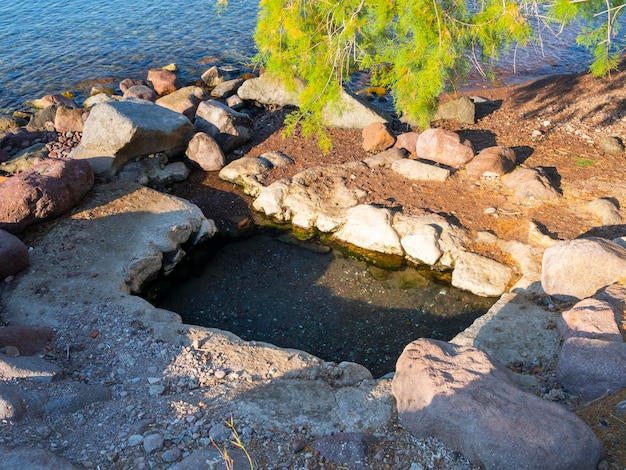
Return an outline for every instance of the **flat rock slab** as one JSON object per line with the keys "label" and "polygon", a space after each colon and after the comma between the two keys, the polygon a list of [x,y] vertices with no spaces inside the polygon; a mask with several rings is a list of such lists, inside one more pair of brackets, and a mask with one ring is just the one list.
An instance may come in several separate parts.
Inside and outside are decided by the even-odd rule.
{"label": "flat rock slab", "polygon": [[235,418],[251,422],[262,429],[306,426],[312,435],[322,436],[341,431],[348,432],[363,432],[369,428],[378,429],[388,424],[391,419],[393,410],[393,401],[389,391],[389,381],[365,381],[357,387],[333,389],[322,381],[304,380],[282,380],[269,383],[266,387],[259,386],[238,397],[234,413]]}
{"label": "flat rock slab", "polygon": [[1,446],[0,451],[2,458],[0,461],[0,470],[13,470],[18,469],[41,470],[75,470],[76,467],[52,453],[46,450],[33,447],[27,447],[12,448]]}
{"label": "flat rock slab", "polygon": [[487,313],[476,320],[472,325],[449,341],[460,346],[473,346],[485,352],[494,360],[504,365],[510,364],[520,361],[526,364],[531,364],[536,358],[551,364],[558,355],[561,340],[556,327],[558,315],[543,309],[519,296],[513,293],[506,293],[491,308]]}
{"label": "flat rock slab", "polygon": [[449,447],[461,453],[469,460],[488,469],[595,469],[603,453],[602,445],[590,428],[572,413],[557,404],[543,400],[532,394],[521,391],[513,383],[509,372],[492,362],[486,354],[474,348],[463,347],[435,340],[421,339],[409,344],[399,358],[392,386],[401,422],[417,438],[433,436]]}

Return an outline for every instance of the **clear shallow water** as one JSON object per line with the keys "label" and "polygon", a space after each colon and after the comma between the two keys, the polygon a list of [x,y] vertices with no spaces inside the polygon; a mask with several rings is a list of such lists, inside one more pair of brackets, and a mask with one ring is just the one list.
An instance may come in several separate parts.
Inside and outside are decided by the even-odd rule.
{"label": "clear shallow water", "polygon": [[135,0],[131,2],[118,0],[96,1],[74,0],[40,0],[29,2],[18,0],[1,0],[0,5],[0,108],[15,107],[27,100],[37,98],[46,94],[75,89],[80,83],[94,80],[113,79],[115,84],[124,77],[144,78],[150,68],[163,66],[175,61],[180,66],[182,81],[199,79],[200,74],[209,67],[200,63],[203,58],[218,56],[227,64],[248,59],[255,52],[252,36],[256,22],[258,0],[233,0],[225,12],[218,14],[213,0],[189,0],[172,3],[153,0]]}
{"label": "clear shallow water", "polygon": [[[18,107],[24,102],[47,94],[68,91],[89,91],[91,81],[111,81],[112,86],[125,77],[144,78],[150,68],[163,66],[173,62],[179,65],[183,83],[196,81],[208,66],[201,63],[204,58],[218,56],[221,62],[231,64],[248,60],[254,53],[253,34],[257,18],[258,0],[231,0],[229,8],[219,15],[215,7],[215,0],[192,0],[171,4],[153,0],[137,0],[130,2],[119,0],[96,1],[76,0],[40,0],[29,2],[18,0],[0,0],[0,109]],[[585,50],[574,45],[575,30],[571,30],[558,38],[543,31],[543,47],[535,47],[506,54],[498,64],[499,78],[503,84],[519,82],[548,74],[583,71],[587,68],[590,56]],[[474,72],[468,83],[469,87],[486,86],[487,82]]]}

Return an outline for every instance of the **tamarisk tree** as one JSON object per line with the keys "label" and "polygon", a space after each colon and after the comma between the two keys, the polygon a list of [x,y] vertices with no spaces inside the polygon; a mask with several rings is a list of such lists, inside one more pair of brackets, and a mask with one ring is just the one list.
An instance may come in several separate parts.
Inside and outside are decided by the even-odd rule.
{"label": "tamarisk tree", "polygon": [[[569,22],[577,18],[593,18],[599,14],[608,15],[605,26],[584,29],[578,41],[597,50],[592,72],[603,76],[616,66],[620,55],[612,41],[619,25],[616,21],[625,0],[557,0],[549,5],[540,5],[541,0],[260,0],[258,23],[254,38],[258,49],[256,61],[266,72],[277,76],[294,89],[298,82],[305,84],[300,95],[300,107],[286,119],[288,133],[300,122],[304,135],[317,134],[323,147],[330,146],[322,127],[322,109],[337,102],[343,86],[358,71],[370,71],[372,84],[390,90],[397,112],[409,121],[424,127],[428,125],[439,96],[447,84],[456,82],[469,70],[470,58],[479,56],[483,61],[494,59],[514,45],[526,45],[534,38],[528,17]],[[228,0],[217,0],[223,4]]]}

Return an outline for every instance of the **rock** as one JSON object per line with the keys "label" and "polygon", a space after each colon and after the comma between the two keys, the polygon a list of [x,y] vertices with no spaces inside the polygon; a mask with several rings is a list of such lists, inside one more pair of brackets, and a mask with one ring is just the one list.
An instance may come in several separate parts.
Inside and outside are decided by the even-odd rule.
{"label": "rock", "polygon": [[105,103],[115,101],[120,101],[124,98],[121,96],[102,94],[92,96],[88,97],[83,103],[84,109],[89,109],[100,103]]}
{"label": "rock", "polygon": [[35,447],[19,447],[15,448],[0,446],[0,452],[2,455],[2,461],[0,464],[0,470],[20,469],[39,470],[77,470],[72,464],[49,451]]}
{"label": "rock", "polygon": [[60,105],[70,108],[78,108],[77,104],[71,99],[66,97],[61,94],[49,94],[40,99],[33,100],[31,103],[32,106],[36,108],[45,108],[53,106]]}
{"label": "rock", "polygon": [[[354,94],[343,90],[338,104],[327,106],[322,113],[322,119],[324,126],[349,129],[362,129],[373,122],[385,123],[390,121],[389,117],[366,101]],[[298,81],[294,90],[286,88],[283,82],[273,77],[262,75],[260,77],[246,80],[239,89],[237,93],[244,100],[252,100],[262,104],[284,106],[299,106],[300,102],[299,95],[304,89],[304,85]]]}
{"label": "rock", "polygon": [[19,387],[9,384],[0,384],[0,420],[20,421],[27,413],[27,407],[21,395]]}
{"label": "rock", "polygon": [[300,82],[294,91],[286,88],[281,80],[264,74],[257,78],[253,78],[245,81],[240,87],[237,92],[238,96],[243,100],[255,101],[261,104],[283,106],[299,106],[299,95],[305,86]]}
{"label": "rock", "polygon": [[439,245],[439,231],[434,225],[423,225],[401,239],[401,244],[406,253],[407,257],[414,262],[420,264],[434,265],[441,257],[443,253]]}
{"label": "rock", "polygon": [[15,325],[14,326],[0,327],[0,349],[9,346],[13,346],[17,348],[22,356],[30,356],[44,352],[47,345],[53,338],[55,334],[53,328],[41,326]]}
{"label": "rock", "polygon": [[214,89],[210,91],[210,96],[216,98],[221,99],[225,99],[231,96],[236,94],[240,86],[245,82],[245,78],[236,78],[238,79],[228,80],[216,85]]}
{"label": "rock", "polygon": [[420,134],[419,132],[405,132],[397,136],[394,148],[402,149],[410,153],[410,154],[414,154],[416,148],[417,140]]}
{"label": "rock", "polygon": [[152,69],[148,71],[147,80],[152,83],[153,88],[158,95],[163,95],[171,93],[179,89],[182,85],[176,74],[170,71],[162,69]]}
{"label": "rock", "polygon": [[469,291],[476,295],[488,297],[493,297],[501,295],[505,292],[512,279],[513,273],[509,267],[498,262],[474,253],[466,252],[462,252],[457,258],[452,275],[452,286]]}
{"label": "rock", "polygon": [[483,149],[465,166],[468,174],[484,176],[501,176],[511,171],[515,168],[516,158],[515,152],[511,149],[506,147],[497,146]]}
{"label": "rock", "polygon": [[82,108],[69,108],[62,106],[57,108],[54,120],[54,126],[57,132],[61,133],[72,132],[82,132],[84,127],[82,116],[84,112]]}
{"label": "rock", "polygon": [[314,451],[319,452],[320,455],[329,461],[341,466],[357,470],[370,468],[368,464],[368,454],[370,449],[378,440],[374,435],[365,433],[339,433],[332,435],[323,437],[314,441],[311,445]]}
{"label": "rock", "polygon": [[430,339],[421,339],[408,344],[398,361],[392,387],[397,404],[399,417],[404,427],[418,438],[435,437],[449,447],[461,453],[470,461],[487,469],[511,468],[542,469],[592,469],[597,465],[603,453],[602,445],[590,428],[572,413],[560,406],[517,388],[507,370],[493,363],[486,354],[474,348],[463,347]]}
{"label": "rock", "polygon": [[210,427],[209,432],[209,437],[214,441],[219,444],[221,444],[232,438],[232,431],[224,422],[220,422]]}
{"label": "rock", "polygon": [[181,459],[182,453],[181,449],[177,447],[174,447],[163,452],[161,456],[161,458],[164,462],[169,463],[173,463]]}
{"label": "rock", "polygon": [[123,99],[136,99],[145,100],[153,102],[157,101],[157,95],[154,90],[149,87],[145,85],[133,85],[127,89],[123,93]]}
{"label": "rock", "polygon": [[110,400],[112,396],[111,391],[107,388],[101,386],[78,383],[69,383],[64,389],[63,396],[52,399],[44,405],[44,410],[46,414],[54,417],[58,417],[63,414],[73,413],[93,403],[102,402]]}
{"label": "rock", "polygon": [[456,133],[448,130],[437,128],[432,128],[424,131],[417,137],[415,152],[417,157],[446,165],[455,168],[461,167],[474,158],[474,151],[470,142],[468,141],[461,142],[460,136]]}
{"label": "rock", "polygon": [[451,100],[439,105],[433,118],[434,121],[441,120],[445,120],[457,122],[463,124],[475,124],[475,106],[472,100],[466,96],[459,97],[461,98]]}
{"label": "rock", "polygon": [[171,110],[185,115],[190,121],[194,119],[198,105],[209,97],[207,91],[202,88],[195,86],[187,86],[179,89],[171,93],[156,100],[156,104]]}
{"label": "rock", "polygon": [[146,86],[146,83],[142,80],[133,79],[129,78],[125,78],[118,85],[122,94],[125,94],[127,90],[134,86]]}
{"label": "rock", "polygon": [[611,199],[605,198],[599,198],[593,200],[588,203],[587,208],[590,212],[598,217],[602,225],[618,225],[622,223],[622,219],[617,206]]}
{"label": "rock", "polygon": [[19,152],[7,161],[4,163],[0,164],[0,170],[10,174],[17,174],[29,169],[35,164],[48,157],[49,152],[45,144],[39,143],[31,146]]}
{"label": "rock", "polygon": [[362,131],[363,145],[363,149],[368,152],[381,152],[388,149],[394,145],[396,139],[395,138],[383,123],[375,122],[366,126]]}
{"label": "rock", "polygon": [[10,116],[0,115],[0,132],[8,129],[20,127],[27,125],[27,121],[23,118],[15,116]]}
{"label": "rock", "polygon": [[264,188],[258,177],[264,173],[264,172],[272,168],[272,164],[268,160],[259,158],[249,157],[243,157],[232,162],[223,168],[219,173],[219,178],[244,187],[244,192],[254,197],[259,195],[260,191]]}
{"label": "rock", "polygon": [[185,153],[187,157],[204,171],[219,171],[226,165],[226,159],[220,147],[214,139],[209,135],[203,132],[197,132],[189,143]]}
{"label": "rock", "polygon": [[530,302],[522,296],[512,293],[505,293],[489,310],[486,314],[475,320],[473,324],[449,341],[460,346],[475,347],[488,354],[489,357],[503,365],[508,365],[520,362],[529,365],[538,360],[548,364],[553,363],[558,356],[561,339],[555,327],[558,318],[557,314],[545,310]]}
{"label": "rock", "polygon": [[334,389],[322,380],[296,379],[284,377],[284,380],[272,381],[261,387],[253,388],[242,395],[238,401],[237,413],[248,421],[256,423],[256,427],[263,429],[277,428],[282,429],[289,428],[296,429],[306,425],[309,435],[325,435],[333,433],[340,429],[344,432],[365,432],[369,429],[378,429],[387,425],[391,419],[394,408],[393,399],[389,391],[389,381],[363,381],[357,386]]}
{"label": "rock", "polygon": [[229,108],[221,102],[214,100],[209,100],[201,102],[196,112],[195,121],[195,127],[197,131],[204,132],[214,138],[223,151],[227,153],[237,148],[252,138],[253,128],[252,121],[247,114],[237,112]]}
{"label": "rock", "polygon": [[338,103],[334,104],[328,104],[322,112],[322,121],[325,126],[346,129],[363,129],[369,125],[375,123],[387,123],[391,121],[391,117],[361,97],[344,89],[343,88]]}
{"label": "rock", "polygon": [[170,185],[174,183],[185,181],[191,172],[184,162],[178,161],[166,165],[162,168],[154,168],[148,175],[149,184],[156,185]]}
{"label": "rock", "polygon": [[564,340],[573,337],[596,339],[608,341],[624,342],[618,327],[616,320],[620,313],[608,303],[600,300],[590,298],[580,301],[571,309],[563,312],[557,324],[561,336]]}
{"label": "rock", "polygon": [[616,320],[623,335],[626,335],[626,280],[614,283],[599,290],[594,296],[598,300],[609,303],[618,313]]}
{"label": "rock", "polygon": [[46,159],[18,175],[12,177],[0,185],[0,200],[4,201],[0,209],[0,228],[15,234],[22,231],[31,224],[61,215],[76,205],[92,189],[94,182],[94,176],[90,166],[85,162],[74,160],[68,160]]}
{"label": "rock", "polygon": [[567,300],[579,300],[591,296],[598,290],[623,278],[626,271],[626,248],[604,239],[592,237],[559,242],[545,250],[542,262],[542,274],[541,283],[545,293]]}
{"label": "rock", "polygon": [[47,129],[50,123],[54,124],[55,119],[57,111],[60,105],[52,105],[54,106],[49,106],[37,112],[33,115],[31,117],[27,126],[34,129]]}
{"label": "rock", "polygon": [[514,191],[515,196],[521,198],[528,198],[540,200],[552,200],[561,197],[559,193],[552,185],[549,179],[541,168],[517,168],[516,170],[503,176],[502,180],[506,187]]}
{"label": "rock", "polygon": [[391,166],[395,161],[403,159],[406,157],[406,151],[402,149],[398,148],[393,148],[369,157],[366,157],[363,161],[368,167],[372,169],[383,168],[391,168]]}
{"label": "rock", "polygon": [[149,454],[153,453],[162,449],[164,445],[164,438],[161,434],[156,433],[152,434],[149,434],[144,437],[143,442],[143,446],[146,453]]}
{"label": "rock", "polygon": [[[15,275],[20,271],[28,266],[29,260],[28,248],[20,239],[9,233],[0,229],[0,259],[2,262],[0,265],[0,281],[9,276]],[[2,330],[0,327],[0,347],[2,347]]]}
{"label": "rock", "polygon": [[244,103],[242,99],[237,95],[233,95],[226,98],[225,102],[227,106],[236,111],[244,108]]}
{"label": "rock", "polygon": [[128,441],[127,441],[129,446],[134,447],[142,443],[143,443],[143,435],[133,434],[129,436]]}
{"label": "rock", "polygon": [[20,379],[27,378],[38,382],[49,383],[62,371],[59,368],[37,356],[31,356],[9,357],[5,355],[0,355],[0,378],[4,381],[15,379]]}
{"label": "rock", "polygon": [[623,156],[625,151],[624,145],[622,141],[619,137],[613,136],[600,136],[599,141],[599,145],[600,149],[609,154],[617,156]]}
{"label": "rock", "polygon": [[365,380],[372,380],[373,378],[372,374],[365,366],[351,362],[344,361],[339,363],[337,367],[341,371],[341,375],[332,382],[333,387],[337,388],[355,385]]}
{"label": "rock", "polygon": [[606,393],[612,393],[626,388],[626,343],[593,339],[572,337],[563,342],[556,373],[557,380],[570,392],[581,396],[586,400],[593,400],[602,396]]}
{"label": "rock", "polygon": [[212,66],[201,75],[201,79],[207,86],[211,87],[215,87],[224,82],[235,78],[232,76],[239,72],[231,68],[225,67]]}
{"label": "rock", "polygon": [[363,249],[380,253],[403,256],[403,252],[398,235],[392,226],[392,214],[387,208],[380,208],[370,205],[357,205],[346,210],[345,223],[332,235],[335,239],[342,241]]}
{"label": "rock", "polygon": [[391,168],[394,172],[407,179],[414,181],[435,181],[444,182],[449,178],[451,173],[450,170],[415,160],[405,159],[395,161],[391,164]]}
{"label": "rock", "polygon": [[228,454],[232,462],[226,463],[223,456],[218,449],[198,449],[193,451],[190,455],[171,467],[170,470],[223,470],[228,465],[232,465],[232,470],[250,470],[250,464],[244,452],[238,449],[228,449]]}
{"label": "rock", "polygon": [[[400,238],[402,245],[406,252],[407,257],[414,262],[426,262],[433,261],[447,267],[451,267],[455,259],[464,251],[468,241],[468,236],[464,229],[452,224],[442,216],[434,214],[429,214],[417,216],[409,216],[398,213],[394,215],[393,226]],[[426,237],[434,233],[426,227],[435,228],[436,238],[431,239]],[[411,237],[417,235],[416,239]]]}
{"label": "rock", "polygon": [[93,108],[86,122],[81,142],[77,148],[70,154],[71,158],[88,160],[96,174],[105,174],[119,170],[123,165],[134,158],[160,152],[172,156],[183,153],[194,133],[193,126],[185,116],[162,107],[146,102],[121,101],[101,104]]}
{"label": "rock", "polygon": [[272,151],[270,152],[266,152],[258,157],[266,160],[270,162],[273,167],[280,167],[292,165],[294,164],[294,160],[289,157],[283,153],[278,151]]}

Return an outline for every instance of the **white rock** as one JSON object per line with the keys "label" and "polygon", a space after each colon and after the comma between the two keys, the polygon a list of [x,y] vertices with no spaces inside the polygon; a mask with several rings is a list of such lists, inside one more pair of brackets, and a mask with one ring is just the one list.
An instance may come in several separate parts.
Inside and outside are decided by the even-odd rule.
{"label": "white rock", "polygon": [[391,211],[384,208],[380,208],[369,205],[358,205],[347,210],[345,223],[338,231],[334,233],[334,237],[339,240],[367,250],[388,254],[399,255],[404,254],[398,235],[391,225],[392,219]]}
{"label": "white rock", "polygon": [[432,266],[438,261],[443,253],[439,245],[439,232],[433,225],[425,225],[418,228],[412,233],[406,236],[402,237],[401,242],[402,246],[405,251],[408,258],[414,262],[427,264]]}
{"label": "white rock", "polygon": [[490,297],[498,296],[503,294],[512,278],[512,269],[498,262],[474,253],[464,252],[459,255],[456,261],[452,276],[452,286],[469,291],[476,295]]}
{"label": "white rock", "polygon": [[401,176],[410,180],[423,180],[438,181],[442,182],[448,179],[450,175],[450,170],[414,160],[408,159],[394,161],[391,165],[391,169]]}

